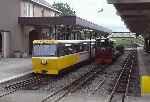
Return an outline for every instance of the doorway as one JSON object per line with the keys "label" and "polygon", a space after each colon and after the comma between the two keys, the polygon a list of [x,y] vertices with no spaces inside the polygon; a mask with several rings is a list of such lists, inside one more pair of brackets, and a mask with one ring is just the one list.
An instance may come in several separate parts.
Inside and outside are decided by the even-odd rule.
{"label": "doorway", "polygon": [[33,43],[34,40],[38,40],[42,38],[41,37],[40,31],[36,30],[33,30],[29,32],[29,55],[32,55]]}

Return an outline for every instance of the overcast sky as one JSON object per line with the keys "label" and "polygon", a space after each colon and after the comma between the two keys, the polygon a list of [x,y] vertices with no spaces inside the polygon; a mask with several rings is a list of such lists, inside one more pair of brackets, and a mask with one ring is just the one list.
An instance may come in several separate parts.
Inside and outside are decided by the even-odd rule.
{"label": "overcast sky", "polygon": [[[114,7],[112,6],[114,5],[108,4],[107,5],[107,0],[45,0],[47,1],[51,4],[53,4],[53,2],[61,2],[68,3],[76,12],[77,16],[78,16],[87,20],[95,23],[110,29],[114,32],[117,31],[122,31],[120,32],[127,31],[129,30],[127,29],[126,28],[126,27],[123,22],[122,22],[120,17],[116,15],[116,11]],[[103,12],[98,13],[98,11],[102,9],[103,7]]]}

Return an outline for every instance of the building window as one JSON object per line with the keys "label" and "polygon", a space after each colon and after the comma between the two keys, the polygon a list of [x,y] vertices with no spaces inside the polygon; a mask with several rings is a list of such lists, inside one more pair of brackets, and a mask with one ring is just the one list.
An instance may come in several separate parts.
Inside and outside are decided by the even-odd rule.
{"label": "building window", "polygon": [[35,16],[35,5],[33,5],[33,16]]}
{"label": "building window", "polygon": [[30,13],[30,3],[28,3],[28,8],[27,6],[28,14],[27,16],[31,16]]}
{"label": "building window", "polygon": [[42,17],[44,17],[44,7],[41,11]]}
{"label": "building window", "polygon": [[27,5],[25,1],[24,6],[24,16],[27,16]]}
{"label": "building window", "polygon": [[23,12],[25,17],[32,17],[34,12],[33,8],[34,10],[33,5],[34,4],[32,4],[29,2],[24,2],[23,8]]}

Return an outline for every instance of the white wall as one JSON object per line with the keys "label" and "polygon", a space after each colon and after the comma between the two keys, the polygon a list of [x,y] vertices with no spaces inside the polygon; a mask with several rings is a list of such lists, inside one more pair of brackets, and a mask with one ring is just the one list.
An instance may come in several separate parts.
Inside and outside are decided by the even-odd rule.
{"label": "white wall", "polygon": [[[36,4],[34,4],[30,2],[25,1],[21,1],[20,4],[21,9],[20,14],[21,17],[42,17],[42,16],[47,17],[54,16],[58,14],[55,14],[55,12],[43,6],[40,6]],[[43,10],[43,14],[42,12]]]}
{"label": "white wall", "polygon": [[10,31],[10,34],[7,36],[9,36],[10,46],[10,51],[8,52],[12,53],[15,50],[17,49],[22,50],[23,44],[21,43],[23,38],[23,35],[21,34],[20,25],[18,25],[18,18],[20,14],[20,0],[0,0],[0,13],[1,11],[0,18],[0,28],[1,30]]}

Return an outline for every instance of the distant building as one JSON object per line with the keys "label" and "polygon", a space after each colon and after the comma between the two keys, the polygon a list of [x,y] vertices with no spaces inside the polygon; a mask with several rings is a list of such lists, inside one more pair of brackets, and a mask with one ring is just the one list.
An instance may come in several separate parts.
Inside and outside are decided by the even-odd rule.
{"label": "distant building", "polygon": [[18,52],[27,53],[28,55],[32,53],[31,48],[33,39],[39,39],[41,36],[41,34],[46,35],[48,32],[53,31],[53,28],[49,28],[38,26],[33,25],[29,26],[26,26],[18,24],[18,17],[48,17],[59,16],[59,15],[61,12],[55,9],[48,3],[44,0],[0,0],[0,13],[1,11],[0,20],[0,54],[4,57],[8,57],[13,56],[15,52]]}

